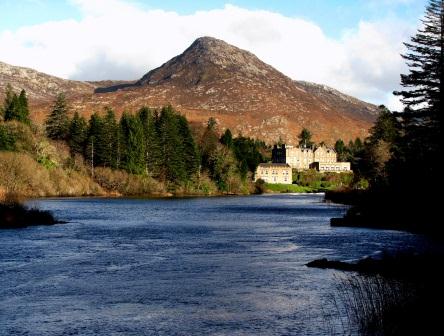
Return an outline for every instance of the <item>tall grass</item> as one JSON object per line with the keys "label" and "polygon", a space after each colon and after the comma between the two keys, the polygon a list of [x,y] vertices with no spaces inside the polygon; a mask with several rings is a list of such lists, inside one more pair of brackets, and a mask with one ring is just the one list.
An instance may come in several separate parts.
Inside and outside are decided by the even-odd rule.
{"label": "tall grass", "polygon": [[419,280],[390,278],[379,275],[348,275],[337,279],[336,290],[329,299],[336,309],[336,314],[328,316],[331,333],[336,335],[340,334],[349,335],[353,334],[364,335],[390,336],[399,335],[427,335],[442,334],[443,327],[441,322],[443,309],[441,308],[443,296],[442,283],[429,275]]}
{"label": "tall grass", "polygon": [[335,305],[346,315],[346,321],[342,323],[347,325],[349,330],[356,330],[362,335],[399,335],[398,331],[402,320],[403,310],[408,307],[414,296],[414,291],[412,287],[400,281],[392,279],[388,279],[378,275],[374,276],[365,276],[353,275],[339,280],[337,286],[337,293]]}

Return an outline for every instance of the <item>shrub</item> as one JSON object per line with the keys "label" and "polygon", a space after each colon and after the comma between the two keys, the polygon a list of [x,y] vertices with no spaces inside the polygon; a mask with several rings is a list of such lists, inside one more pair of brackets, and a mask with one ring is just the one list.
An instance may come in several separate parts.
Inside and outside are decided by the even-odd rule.
{"label": "shrub", "polygon": [[0,150],[12,151],[16,148],[15,144],[16,140],[9,130],[5,125],[1,124],[0,125]]}
{"label": "shrub", "polygon": [[8,203],[0,204],[0,229],[11,228],[20,228],[32,225],[50,225],[58,223],[53,216],[49,211],[44,211],[36,209],[29,209],[18,203],[12,202]]}
{"label": "shrub", "polygon": [[264,180],[260,179],[258,179],[255,183],[255,191],[253,191],[257,194],[261,194],[265,192],[266,190],[266,184]]}
{"label": "shrub", "polygon": [[100,195],[104,193],[100,186],[95,183],[91,178],[73,170],[64,170],[58,167],[48,170],[36,161],[28,154],[11,152],[0,152],[0,189],[4,189],[5,193],[21,195],[26,197],[47,196],[70,196],[93,195]]}
{"label": "shrub", "polygon": [[109,191],[115,191],[124,195],[144,195],[160,193],[165,192],[163,185],[152,178],[148,176],[130,174],[122,170],[115,170],[108,168],[99,167],[95,169],[94,180],[105,189]]}

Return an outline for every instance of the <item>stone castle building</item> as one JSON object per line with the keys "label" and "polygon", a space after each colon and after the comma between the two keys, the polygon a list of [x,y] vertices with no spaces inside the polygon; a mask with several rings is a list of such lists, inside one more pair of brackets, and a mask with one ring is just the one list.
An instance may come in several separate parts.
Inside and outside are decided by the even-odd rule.
{"label": "stone castle building", "polygon": [[292,184],[292,169],[290,165],[286,163],[261,163],[257,167],[255,175],[255,182],[259,179],[263,180],[267,183]]}
{"label": "stone castle building", "polygon": [[292,168],[300,170],[313,169],[324,172],[328,171],[335,172],[339,172],[350,171],[350,162],[337,162],[337,153],[333,148],[325,146],[320,146],[314,149],[312,148],[305,148],[301,147],[287,146],[285,144],[280,146],[275,145],[272,151],[272,163],[288,163]]}

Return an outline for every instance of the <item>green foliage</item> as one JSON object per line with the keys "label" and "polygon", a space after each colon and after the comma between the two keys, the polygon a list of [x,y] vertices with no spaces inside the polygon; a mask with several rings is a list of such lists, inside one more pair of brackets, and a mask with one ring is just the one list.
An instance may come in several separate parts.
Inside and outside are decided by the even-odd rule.
{"label": "green foliage", "polygon": [[370,144],[375,144],[380,141],[384,141],[394,145],[400,136],[399,123],[396,119],[395,115],[388,110],[383,104],[379,108],[379,114],[377,119],[370,131],[370,136],[365,141]]}
{"label": "green foliage", "polygon": [[68,136],[69,126],[68,110],[67,107],[64,94],[60,92],[57,96],[52,110],[45,122],[46,133],[49,138],[55,140],[66,140]]}
{"label": "green foliage", "polygon": [[101,156],[103,159],[103,166],[116,168],[120,164],[119,150],[115,150],[119,148],[119,127],[114,112],[111,108],[107,108],[105,117],[103,119],[103,125],[101,130],[100,139],[102,152]]}
{"label": "green foliage", "polygon": [[209,167],[211,177],[215,182],[219,189],[220,190],[226,192],[231,192],[231,187],[230,180],[234,178],[238,174],[238,170],[236,166],[237,163],[232,152],[227,148],[221,145],[217,145],[216,149],[212,152],[207,164]]}
{"label": "green foliage", "polygon": [[12,151],[16,149],[16,145],[15,144],[16,140],[14,136],[6,126],[2,124],[0,124],[0,150],[7,151]]}
{"label": "green foliage", "polygon": [[266,183],[265,185],[265,189],[272,192],[281,193],[299,193],[314,192],[317,191],[310,187],[297,185],[295,184],[270,184]]}
{"label": "green foliage", "polygon": [[84,118],[79,116],[78,112],[76,112],[73,118],[70,123],[69,132],[68,142],[70,149],[71,155],[79,154],[83,153],[87,136],[87,124]]}
{"label": "green foliage", "polygon": [[297,184],[297,185],[309,188],[312,191],[318,191],[335,190],[340,189],[349,188],[353,185],[354,177],[353,173],[349,172],[342,172],[338,173],[334,172],[328,172],[322,173],[312,169],[308,170],[301,171],[293,170],[293,183]]}
{"label": "green foliage", "polygon": [[337,154],[338,161],[342,162],[346,162],[348,159],[348,150],[343,140],[342,139],[338,139],[336,142],[334,147]]}
{"label": "green foliage", "polygon": [[146,171],[145,158],[145,146],[143,126],[141,120],[136,116],[124,113],[120,121],[121,142],[122,154],[122,167],[129,172],[133,174],[142,174]]}
{"label": "green foliage", "polygon": [[99,166],[103,164],[103,151],[102,149],[101,134],[103,126],[103,121],[101,117],[96,113],[91,115],[88,125],[88,129],[86,142],[85,147],[85,158],[90,162],[92,167]]}
{"label": "green foliage", "polygon": [[12,87],[8,84],[6,91],[5,98],[2,110],[3,117],[4,121],[8,121],[15,120],[26,124],[30,124],[29,113],[28,101],[27,100],[26,93],[23,89],[18,97],[14,91],[13,93]]}
{"label": "green foliage", "polygon": [[221,143],[229,148],[232,148],[233,144],[233,137],[231,132],[230,129],[226,129],[223,135],[221,136],[220,141]]}
{"label": "green foliage", "polygon": [[183,159],[185,166],[186,179],[189,180],[195,175],[199,172],[200,164],[200,159],[198,151],[197,146],[191,133],[187,119],[183,116],[179,115],[177,117],[179,135],[182,140],[182,145],[183,149],[181,155]]}
{"label": "green foliage", "polygon": [[266,183],[263,179],[259,179],[255,181],[255,193],[258,194],[264,194],[262,193],[266,192]]}
{"label": "green foliage", "polygon": [[157,123],[157,128],[159,136],[161,153],[161,173],[160,175],[163,180],[174,182],[181,182],[186,180],[187,174],[183,154],[183,145],[177,116],[171,106],[166,106],[161,111]]}
{"label": "green foliage", "polygon": [[355,143],[348,150],[350,154],[350,159],[353,164],[353,169],[359,178],[363,178],[373,185],[387,183],[387,173],[386,164],[392,157],[395,150],[396,152],[397,143],[400,137],[400,125],[395,115],[388,110],[385,106],[381,105],[379,108],[379,115],[374,125],[370,130],[370,134],[363,144],[361,142]]}
{"label": "green foliage", "polygon": [[359,178],[354,184],[353,187],[354,189],[363,190],[367,190],[369,187],[369,183],[367,179],[363,178]]}
{"label": "green foliage", "polygon": [[37,162],[41,164],[41,165],[47,169],[51,169],[57,167],[57,164],[47,156],[41,156],[37,158]]}
{"label": "green foliage", "polygon": [[156,126],[156,122],[158,115],[153,113],[150,109],[146,107],[142,107],[138,113],[138,117],[142,123],[143,127],[145,146],[145,157],[146,173],[157,178],[160,174],[161,156],[159,139]]}
{"label": "green foliage", "polygon": [[312,133],[308,130],[309,129],[303,128],[301,132],[298,136],[299,142],[299,146],[301,147],[308,148],[313,146],[315,144],[311,141],[312,135]]}
{"label": "green foliage", "polygon": [[212,168],[210,162],[213,160],[210,160],[215,154],[217,150],[219,141],[218,136],[215,129],[215,124],[210,120],[209,120],[206,128],[200,140],[199,145],[201,156],[201,164],[203,168],[209,170],[212,176]]}
{"label": "green foliage", "polygon": [[35,142],[35,136],[29,125],[21,122],[15,121],[7,121],[9,122],[0,123],[0,150],[11,151],[24,151],[31,152],[34,150]]}
{"label": "green foliage", "polygon": [[236,158],[239,162],[239,170],[241,174],[242,179],[246,178],[248,171],[254,173],[259,163],[263,162],[263,158],[261,153],[259,151],[260,144],[256,141],[250,138],[240,136],[235,138],[233,142],[233,148]]}

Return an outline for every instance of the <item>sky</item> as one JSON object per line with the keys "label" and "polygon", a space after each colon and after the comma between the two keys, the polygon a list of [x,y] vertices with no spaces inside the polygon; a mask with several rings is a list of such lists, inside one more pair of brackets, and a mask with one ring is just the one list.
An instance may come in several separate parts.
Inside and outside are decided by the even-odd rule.
{"label": "sky", "polygon": [[327,85],[363,100],[378,104],[383,104],[396,111],[403,107],[391,91],[399,89],[400,74],[408,71],[401,56],[405,50],[403,45],[418,28],[426,6],[427,0],[235,0],[201,0],[195,1],[161,0],[0,0],[0,61],[15,65],[28,67],[63,78],[80,80],[137,79],[150,70],[162,64],[181,52],[200,36],[212,36],[252,52],[262,60],[296,80],[304,80]]}

